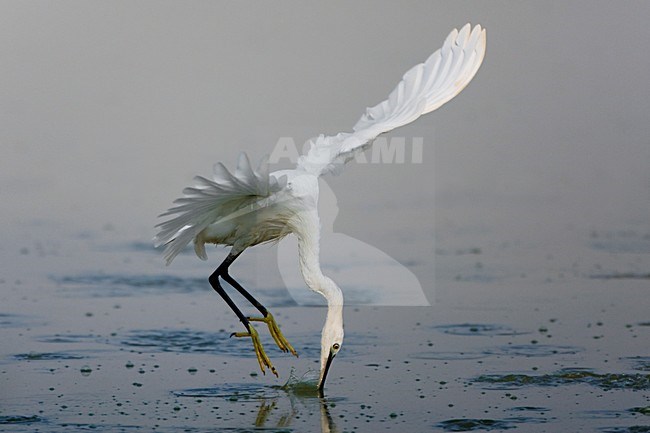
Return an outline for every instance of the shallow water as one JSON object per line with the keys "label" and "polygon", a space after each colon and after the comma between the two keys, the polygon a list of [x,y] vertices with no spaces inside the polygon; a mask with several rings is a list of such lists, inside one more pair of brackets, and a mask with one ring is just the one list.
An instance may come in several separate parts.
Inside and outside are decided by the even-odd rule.
{"label": "shallow water", "polygon": [[[513,248],[513,258],[528,275],[509,276],[501,266],[505,257],[492,257],[489,251],[473,252],[470,257],[483,263],[482,268],[458,266],[457,274],[437,281],[435,297],[444,299],[428,307],[384,307],[358,306],[346,308],[346,345],[334,364],[325,394],[320,398],[311,385],[282,387],[287,381],[317,368],[323,308],[294,306],[275,288],[254,290],[262,302],[270,306],[286,335],[301,355],[297,359],[278,350],[264,329],[260,328],[267,351],[282,377],[261,374],[248,341],[229,337],[238,328],[235,318],[202,278],[184,275],[156,265],[157,257],[136,242],[115,252],[121,233],[99,230],[90,244],[72,234],[59,240],[59,247],[44,255],[5,249],[3,255],[17,265],[4,273],[2,284],[2,349],[0,369],[2,388],[0,422],[3,431],[148,431],[153,425],[157,431],[249,431],[258,427],[273,431],[334,431],[399,430],[466,431],[638,431],[650,423],[650,335],[646,283],[637,279],[594,278],[591,272],[544,271],[554,278],[545,278],[520,256],[536,251],[527,246]],[[607,263],[586,232],[581,245],[573,245],[585,262]],[[452,268],[469,255],[441,253],[437,267]],[[627,268],[617,268],[621,253],[645,258],[622,247],[618,239],[612,272],[627,272]],[[480,274],[486,271],[503,277],[466,279],[463,272]],[[88,269],[60,266],[75,257]],[[183,263],[195,263],[189,251],[180,258]],[[37,226],[25,225],[25,230],[35,234]],[[119,257],[108,266],[106,257]]]}
{"label": "shallow water", "polygon": [[[190,8],[183,2],[61,2],[46,10],[37,2],[0,2],[0,50],[3,54],[0,107],[0,368],[0,432],[222,432],[418,432],[488,431],[629,433],[650,431],[650,160],[648,2],[524,2],[383,2],[358,0],[344,9],[329,2],[194,2]],[[207,175],[217,160],[231,168],[242,149],[257,161],[285,137],[299,145],[314,134],[348,130],[365,106],[379,102],[407,68],[436,49],[449,30],[470,20],[488,28],[488,54],[475,80],[447,106],[394,134],[407,144],[423,139],[422,162],[398,161],[352,163],[340,177],[328,177],[321,197],[326,268],[347,292],[344,344],[332,367],[324,396],[313,393],[313,378],[293,379],[318,368],[323,307],[307,307],[291,292],[306,294],[293,255],[268,244],[247,252],[232,266],[232,274],[270,309],[300,357],[281,353],[262,325],[257,329],[280,377],[261,373],[248,340],[229,337],[243,328],[206,281],[226,251],[209,248],[209,262],[199,261],[188,248],[168,268],[150,242],[157,219],[195,175]],[[368,301],[393,305],[407,291],[413,296],[400,307],[358,305]],[[271,169],[289,167],[285,159]]]}

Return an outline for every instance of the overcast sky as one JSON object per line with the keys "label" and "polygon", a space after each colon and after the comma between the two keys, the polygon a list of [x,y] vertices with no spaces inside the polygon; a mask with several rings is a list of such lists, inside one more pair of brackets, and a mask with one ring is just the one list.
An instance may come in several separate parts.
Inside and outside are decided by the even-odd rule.
{"label": "overcast sky", "polygon": [[396,135],[425,139],[422,164],[353,165],[339,178],[327,179],[338,197],[343,227],[364,224],[344,215],[384,205],[415,207],[438,200],[490,197],[507,202],[521,197],[558,202],[575,208],[567,218],[598,218],[626,225],[647,218],[650,200],[650,58],[648,54],[650,3],[643,1],[393,1],[347,2],[188,2],[4,1],[0,3],[0,201],[5,222],[42,217],[73,221],[81,227],[98,227],[108,222],[152,233],[156,215],[168,207],[195,174],[209,175],[213,162],[222,161],[233,168],[238,153],[245,149],[255,161],[271,151],[281,137],[292,137],[298,144],[316,134],[349,131],[366,106],[382,101],[407,69],[423,60],[440,45],[451,29],[469,22],[487,27],[488,45],[486,60],[472,83],[455,100]]}

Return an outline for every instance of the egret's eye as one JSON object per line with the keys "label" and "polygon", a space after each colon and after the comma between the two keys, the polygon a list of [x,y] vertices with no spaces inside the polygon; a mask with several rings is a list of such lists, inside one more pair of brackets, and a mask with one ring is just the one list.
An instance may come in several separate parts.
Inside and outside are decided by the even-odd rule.
{"label": "egret's eye", "polygon": [[340,346],[340,344],[338,343],[334,343],[332,347],[335,350],[339,350]]}

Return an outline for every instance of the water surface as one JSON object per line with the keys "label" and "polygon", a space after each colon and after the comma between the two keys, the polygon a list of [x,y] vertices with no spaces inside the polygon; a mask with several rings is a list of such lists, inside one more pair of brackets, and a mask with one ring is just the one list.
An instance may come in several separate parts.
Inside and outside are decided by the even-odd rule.
{"label": "water surface", "polygon": [[[156,432],[263,431],[275,432],[482,431],[631,433],[650,431],[650,145],[650,114],[648,2],[417,2],[372,1],[349,4],[211,2],[175,3],[112,2],[0,3],[0,49],[3,61],[0,108],[0,432]],[[451,104],[393,135],[407,142],[423,139],[422,162],[351,163],[340,177],[327,177],[336,205],[322,210],[331,261],[323,266],[338,279],[350,302],[345,311],[345,340],[322,397],[301,386],[283,386],[292,377],[317,369],[324,308],[303,306],[291,291],[305,289],[295,271],[296,260],[269,244],[247,252],[232,266],[232,274],[270,309],[300,357],[281,353],[262,325],[257,329],[280,378],[260,372],[249,341],[229,337],[243,327],[206,281],[227,251],[210,248],[208,262],[199,261],[188,248],[168,268],[151,245],[156,219],[197,175],[208,175],[217,160],[232,168],[242,149],[256,162],[287,136],[299,145],[313,135],[349,130],[365,107],[381,101],[408,67],[427,58],[451,29],[469,21],[488,28],[488,55],[476,78]],[[412,295],[402,306],[388,306],[407,291]],[[248,315],[256,312],[235,296]],[[384,306],[360,305],[378,299]],[[271,169],[288,167],[285,159]]]}

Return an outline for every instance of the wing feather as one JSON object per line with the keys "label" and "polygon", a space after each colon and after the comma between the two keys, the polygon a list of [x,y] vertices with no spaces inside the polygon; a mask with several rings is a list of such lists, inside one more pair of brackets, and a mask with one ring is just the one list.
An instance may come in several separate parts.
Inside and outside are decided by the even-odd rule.
{"label": "wing feather", "polygon": [[241,152],[236,169],[233,174],[221,163],[215,164],[213,171],[213,180],[198,176],[194,178],[194,185],[183,190],[183,197],[174,200],[174,206],[158,217],[174,216],[156,225],[159,230],[154,239],[155,247],[165,246],[164,256],[168,265],[204,228],[231,214],[234,209],[240,209],[259,200],[269,196],[285,187],[286,178],[278,180],[269,176],[268,156],[262,160],[257,170],[254,170],[246,154]]}
{"label": "wing feather", "polygon": [[436,51],[423,63],[416,65],[405,73],[402,79],[386,99],[373,107],[369,107],[354,126],[352,133],[341,133],[335,136],[319,136],[310,140],[310,150],[298,160],[298,168],[317,175],[339,171],[342,165],[353,157],[355,153],[368,147],[378,135],[412,122],[422,115],[435,110],[450,100],[466,87],[478,70],[484,58],[486,46],[486,32],[479,24],[472,29],[470,24],[466,24],[460,31],[454,29],[446,38],[441,49]]}
{"label": "wing feather", "polygon": [[[441,49],[436,51],[424,62],[409,69],[387,99],[372,107],[367,108],[350,133],[340,133],[334,136],[321,135],[310,140],[310,150],[298,160],[298,169],[317,175],[336,171],[359,151],[367,148],[378,135],[412,122],[422,115],[438,108],[459,93],[471,80],[479,69],[485,55],[486,43],[485,30],[478,25],[473,28],[468,23],[459,31],[455,29],[447,36]],[[174,201],[174,206],[159,216],[170,217],[156,226],[159,230],[154,240],[156,247],[165,246],[164,256],[168,264],[203,230],[210,225],[232,215],[245,207],[271,196],[286,187],[286,175],[278,179],[269,175],[268,157],[263,159],[258,168],[254,170],[246,154],[241,153],[234,174],[221,163],[214,164],[212,180],[200,176],[194,177],[194,185],[183,189],[183,197]],[[197,253],[205,260],[205,252],[197,248]]]}

